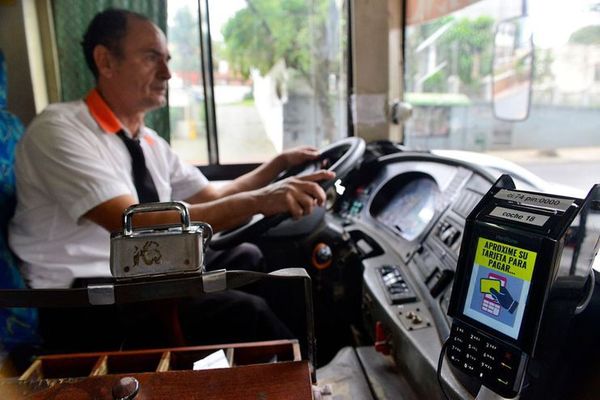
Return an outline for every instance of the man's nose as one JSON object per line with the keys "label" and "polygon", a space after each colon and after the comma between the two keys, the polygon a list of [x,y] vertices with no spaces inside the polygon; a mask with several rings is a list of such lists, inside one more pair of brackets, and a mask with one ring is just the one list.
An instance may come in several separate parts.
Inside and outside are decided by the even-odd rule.
{"label": "man's nose", "polygon": [[168,65],[166,60],[162,60],[159,66],[158,76],[163,79],[168,80],[171,78],[171,73]]}

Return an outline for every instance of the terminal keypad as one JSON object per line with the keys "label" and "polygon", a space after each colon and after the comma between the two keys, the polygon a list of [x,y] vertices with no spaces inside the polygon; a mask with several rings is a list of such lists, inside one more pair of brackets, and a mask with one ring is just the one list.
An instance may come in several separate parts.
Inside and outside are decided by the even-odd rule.
{"label": "terminal keypad", "polygon": [[452,327],[451,334],[448,340],[447,355],[452,365],[464,372],[480,380],[482,384],[504,397],[513,397],[518,393],[527,357],[524,353],[500,342],[470,327],[455,321]]}

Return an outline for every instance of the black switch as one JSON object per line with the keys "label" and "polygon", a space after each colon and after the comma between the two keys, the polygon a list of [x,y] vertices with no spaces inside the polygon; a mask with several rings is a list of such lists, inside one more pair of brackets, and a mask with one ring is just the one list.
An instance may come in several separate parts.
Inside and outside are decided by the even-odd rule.
{"label": "black switch", "polygon": [[436,297],[449,285],[452,280],[454,276],[454,271],[448,269],[444,269],[441,273],[439,278],[430,290],[430,294],[434,297]]}

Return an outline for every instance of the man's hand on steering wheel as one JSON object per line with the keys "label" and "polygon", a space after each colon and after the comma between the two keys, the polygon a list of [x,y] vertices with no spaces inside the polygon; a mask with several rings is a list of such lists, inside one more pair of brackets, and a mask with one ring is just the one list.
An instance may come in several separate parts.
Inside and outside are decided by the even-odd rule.
{"label": "man's hand on steering wheel", "polygon": [[320,154],[319,150],[317,148],[310,146],[300,146],[287,150],[285,150],[276,157],[280,166],[279,171],[280,172],[284,171],[302,164],[306,162],[314,160],[318,158]]}
{"label": "man's hand on steering wheel", "polygon": [[297,164],[284,170],[268,185],[252,192],[258,202],[261,215],[256,215],[246,224],[230,231],[217,233],[212,238],[211,247],[218,249],[230,247],[245,241],[252,241],[272,228],[289,218],[299,219],[303,216],[311,213],[316,206],[323,206],[325,201],[325,190],[332,185],[334,177],[343,178],[361,159],[365,149],[365,143],[363,139],[355,137],[349,137],[333,143],[315,154],[313,148],[308,146],[295,148],[281,154],[272,160],[268,165],[282,168],[286,163]]}
{"label": "man's hand on steering wheel", "polygon": [[335,177],[335,173],[331,171],[319,170],[317,172],[297,177],[293,176],[273,183],[254,192],[262,214],[267,216],[284,213],[288,213],[294,219],[298,219],[311,213],[315,206],[323,206],[326,199],[326,193],[318,182],[330,180]]}

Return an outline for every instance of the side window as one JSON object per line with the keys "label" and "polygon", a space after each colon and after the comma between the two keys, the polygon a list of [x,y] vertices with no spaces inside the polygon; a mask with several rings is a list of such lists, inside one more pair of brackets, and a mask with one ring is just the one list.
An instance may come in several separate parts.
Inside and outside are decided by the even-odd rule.
{"label": "side window", "polygon": [[204,83],[201,66],[200,26],[199,21],[198,2],[168,1],[167,35],[169,50],[172,58],[169,64],[172,76],[169,82],[169,97],[170,143],[177,153],[187,161],[197,164],[208,164],[207,131],[204,92]]}
{"label": "side window", "polygon": [[407,9],[406,48],[406,88],[405,99],[414,106],[414,112],[406,127],[406,144],[412,147],[425,148],[447,148],[480,151],[505,141],[505,129],[495,129],[491,103],[491,76],[495,25],[500,20],[518,15],[521,11],[520,1],[507,1],[500,6],[501,0],[484,0],[465,7],[469,2],[462,2],[455,6],[449,5],[425,16],[419,14],[417,9]]}
{"label": "side window", "polygon": [[[407,3],[405,82],[405,100],[413,105],[415,111],[406,126],[405,144],[412,147],[435,149],[457,149],[493,153],[521,165],[551,181],[578,187],[586,191],[598,181],[596,149],[600,144],[600,137],[597,133],[597,117],[600,106],[599,64],[600,60],[600,14],[596,0],[578,0],[572,3],[537,0],[485,0],[460,2],[423,0]],[[492,103],[493,98],[510,108],[516,108],[520,97],[502,85],[502,79],[514,79],[526,65],[516,65],[514,69],[494,76],[492,70],[495,31],[501,21],[522,16],[526,18],[533,35],[534,61],[531,105],[528,118],[517,123],[494,118]]]}
{"label": "side window", "polygon": [[[284,149],[302,144],[322,146],[347,135],[348,27],[347,0],[299,0],[257,1],[227,0],[176,1],[170,0],[168,4],[167,32],[172,59],[170,64],[173,76],[169,89],[169,108],[172,148],[186,160],[199,164],[231,164],[263,162]],[[209,33],[211,40],[202,42]]]}

